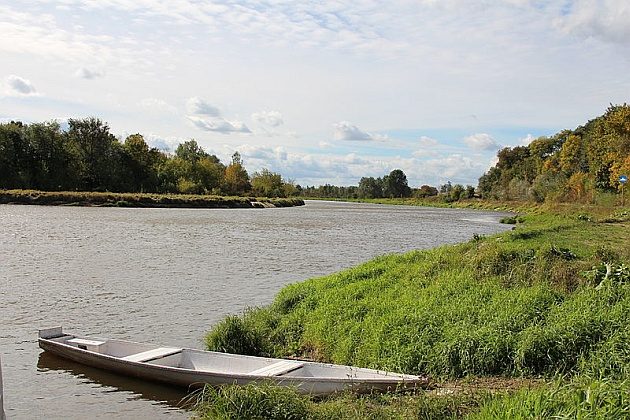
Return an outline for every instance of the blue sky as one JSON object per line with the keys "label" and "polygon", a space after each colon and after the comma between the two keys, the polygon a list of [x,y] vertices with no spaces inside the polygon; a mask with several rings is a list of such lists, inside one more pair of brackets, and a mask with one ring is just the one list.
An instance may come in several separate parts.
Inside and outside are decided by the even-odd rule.
{"label": "blue sky", "polygon": [[493,164],[498,148],[525,144],[533,138],[577,126],[602,113],[609,104],[630,102],[630,4],[627,0],[557,1],[525,0],[411,0],[382,2],[370,0],[309,2],[273,0],[223,1],[166,0],[35,0],[20,2],[0,0],[0,118],[33,121],[96,116],[109,123],[113,133],[122,137],[139,131],[151,145],[173,150],[178,143],[192,138],[225,161],[238,149],[250,173],[265,167],[304,185],[335,184],[356,186],[361,176],[381,176],[396,168],[405,170],[411,185],[453,183],[473,184]]}

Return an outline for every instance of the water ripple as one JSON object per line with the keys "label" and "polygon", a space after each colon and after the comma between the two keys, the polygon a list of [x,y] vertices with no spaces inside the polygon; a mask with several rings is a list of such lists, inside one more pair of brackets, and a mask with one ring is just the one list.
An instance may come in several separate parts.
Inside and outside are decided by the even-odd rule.
{"label": "water ripple", "polygon": [[379,255],[469,240],[473,234],[490,234],[506,228],[495,222],[503,215],[462,210],[380,206],[376,205],[308,202],[307,207],[260,210],[142,209],[19,206],[0,205],[0,326],[0,352],[2,356],[6,410],[10,418],[59,418],[58,407],[63,407],[64,418],[85,418],[85,406],[98,418],[189,418],[189,413],[177,403],[183,396],[169,388],[123,378],[40,354],[35,341],[37,329],[59,325],[85,334],[201,348],[203,332],[227,314],[239,313],[247,307],[268,304],[282,286],[349,267]]}

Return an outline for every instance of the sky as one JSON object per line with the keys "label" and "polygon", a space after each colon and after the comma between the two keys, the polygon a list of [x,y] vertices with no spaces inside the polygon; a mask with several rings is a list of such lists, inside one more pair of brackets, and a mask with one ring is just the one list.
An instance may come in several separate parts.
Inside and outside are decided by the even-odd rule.
{"label": "sky", "polygon": [[0,121],[36,122],[93,116],[104,120],[119,139],[140,132],[151,146],[172,152],[182,142],[193,138],[206,150],[227,163],[237,150],[250,173],[266,168],[302,185],[357,185],[362,176],[380,177],[395,169],[403,169],[412,188],[425,184],[437,186],[447,182],[476,185],[479,177],[494,164],[499,148],[528,144],[532,139],[576,127],[603,113],[609,105],[630,102],[630,2],[626,0],[394,0],[386,1],[182,0],[0,0]]}

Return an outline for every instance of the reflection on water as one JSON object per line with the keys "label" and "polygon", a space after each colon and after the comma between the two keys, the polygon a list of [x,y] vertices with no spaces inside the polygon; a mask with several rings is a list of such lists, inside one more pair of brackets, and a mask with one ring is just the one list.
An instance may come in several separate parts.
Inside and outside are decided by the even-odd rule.
{"label": "reflection on water", "polygon": [[176,347],[203,348],[203,334],[227,314],[241,313],[246,307],[267,304],[284,285],[332,273],[379,255],[469,240],[474,234],[487,235],[510,227],[496,223],[502,215],[488,212],[361,204],[309,202],[304,207],[272,209],[137,209],[0,205],[0,351],[2,355],[5,405],[8,419],[139,419],[187,419],[192,414],[179,403],[185,391],[123,377],[42,355],[37,343],[37,329],[57,326],[89,336],[100,336]]}
{"label": "reflection on water", "polygon": [[188,393],[185,388],[170,386],[164,384],[156,383],[121,375],[105,370],[92,367],[71,361],[43,351],[38,358],[37,367],[39,372],[56,371],[73,375],[83,383],[92,384],[101,387],[113,388],[107,392],[127,392],[129,400],[149,400],[174,408],[190,410],[194,396]]}

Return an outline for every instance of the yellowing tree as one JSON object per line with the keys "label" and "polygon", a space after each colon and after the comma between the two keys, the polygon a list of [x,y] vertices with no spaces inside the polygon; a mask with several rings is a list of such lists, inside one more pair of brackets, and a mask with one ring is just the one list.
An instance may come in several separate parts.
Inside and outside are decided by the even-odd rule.
{"label": "yellowing tree", "polygon": [[625,159],[614,162],[611,167],[610,176],[610,181],[611,185],[615,185],[619,191],[623,187],[619,181],[619,176],[622,175],[630,176],[630,154],[625,157]]}
{"label": "yellowing tree", "polygon": [[224,182],[223,189],[226,194],[231,195],[241,195],[250,190],[251,188],[249,180],[249,175],[243,166],[241,157],[239,153],[235,152],[232,157],[232,162],[225,170]]}
{"label": "yellowing tree", "polygon": [[579,170],[583,156],[583,151],[581,145],[581,139],[579,136],[571,134],[567,138],[560,151],[559,162],[561,170],[566,174],[569,175]]}

